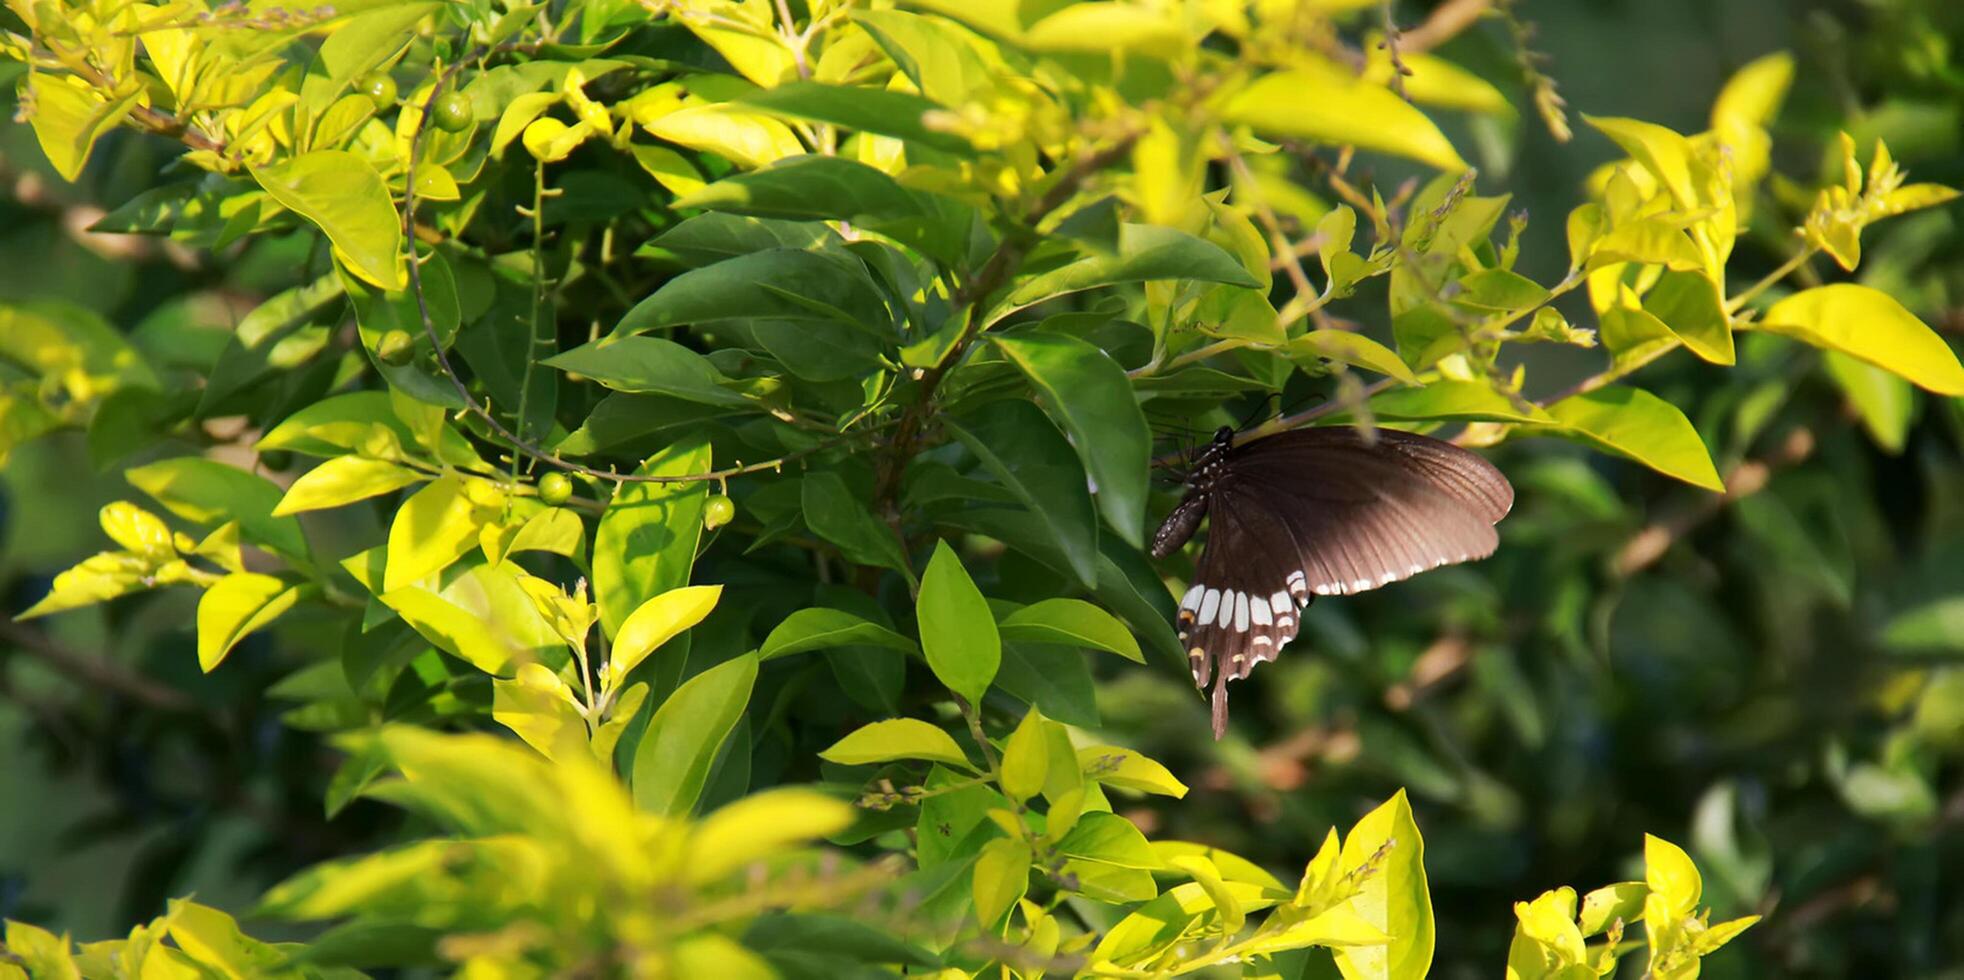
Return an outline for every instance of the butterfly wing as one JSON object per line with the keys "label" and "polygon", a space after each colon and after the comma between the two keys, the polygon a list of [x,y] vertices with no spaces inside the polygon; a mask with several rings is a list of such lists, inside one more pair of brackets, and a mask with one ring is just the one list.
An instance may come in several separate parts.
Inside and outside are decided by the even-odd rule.
{"label": "butterfly wing", "polygon": [[1227,682],[1245,677],[1257,662],[1272,660],[1298,631],[1300,610],[1317,594],[1347,594],[1375,588],[1442,565],[1485,557],[1498,545],[1493,525],[1511,509],[1513,490],[1498,470],[1477,455],[1437,439],[1384,429],[1369,441],[1348,427],[1300,430],[1238,446],[1205,496],[1210,529],[1193,585],[1182,599],[1179,624],[1198,687],[1213,681],[1212,710],[1216,738],[1225,732]]}
{"label": "butterfly wing", "polygon": [[1275,659],[1281,648],[1298,634],[1300,609],[1311,600],[1300,565],[1301,549],[1295,534],[1281,515],[1248,494],[1224,486],[1208,494],[1209,533],[1196,569],[1195,581],[1182,599],[1178,620],[1179,636],[1188,653],[1195,684],[1204,690],[1212,679],[1212,718],[1217,739],[1226,732],[1226,682],[1245,677],[1256,663]]}

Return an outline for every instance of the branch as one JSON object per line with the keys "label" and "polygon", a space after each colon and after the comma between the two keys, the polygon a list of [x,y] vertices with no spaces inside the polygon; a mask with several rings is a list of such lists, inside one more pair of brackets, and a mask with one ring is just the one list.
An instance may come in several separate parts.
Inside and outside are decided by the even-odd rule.
{"label": "branch", "polygon": [[1421,25],[1403,32],[1398,44],[1403,52],[1425,52],[1437,47],[1471,27],[1493,6],[1493,0],[1449,0],[1433,10]]}
{"label": "branch", "polygon": [[1660,560],[1676,541],[1733,502],[1760,492],[1768,485],[1773,473],[1804,461],[1812,455],[1816,444],[1813,433],[1805,427],[1792,429],[1773,452],[1759,459],[1742,461],[1724,475],[1726,490],[1723,494],[1705,494],[1693,506],[1652,523],[1630,538],[1618,551],[1611,561],[1611,571],[1619,578],[1628,578]]}
{"label": "branch", "polygon": [[21,652],[47,663],[63,676],[115,692],[155,710],[173,713],[193,713],[201,710],[197,702],[181,692],[109,660],[82,653],[57,642],[40,631],[10,620],[0,621],[0,639]]}

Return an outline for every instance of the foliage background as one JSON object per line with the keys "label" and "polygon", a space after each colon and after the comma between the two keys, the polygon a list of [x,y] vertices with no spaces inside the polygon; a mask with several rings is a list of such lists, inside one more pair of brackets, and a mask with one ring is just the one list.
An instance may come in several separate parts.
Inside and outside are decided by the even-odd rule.
{"label": "foliage background", "polygon": [[[1964,669],[1964,412],[1958,400],[1920,396],[1899,447],[1878,446],[1812,358],[1748,343],[1736,372],[1674,357],[1642,378],[1697,422],[1723,471],[1764,476],[1765,489],[1724,505],[1645,470],[1541,441],[1508,444],[1497,457],[1524,493],[1495,560],[1359,598],[1318,603],[1293,653],[1237,689],[1238,731],[1216,747],[1185,676],[1099,662],[1096,709],[1115,736],[1163,761],[1198,791],[1179,802],[1134,804],[1126,815],[1163,836],[1211,841],[1273,867],[1297,866],[1326,826],[1349,824],[1363,802],[1409,787],[1425,831],[1444,976],[1488,976],[1504,959],[1513,903],[1555,886],[1630,877],[1646,830],[1683,842],[1702,866],[1717,917],[1765,911],[1770,920],[1706,966],[1712,976],[1955,976],[1964,955],[1964,897],[1952,869],[1964,866]],[[318,799],[331,765],[318,740],[279,722],[288,705],[266,694],[292,661],[255,636],[215,674],[200,674],[188,625],[197,596],[183,591],[0,632],[0,913],[88,936],[113,935],[186,892],[218,907],[247,908],[269,884],[320,858],[366,850],[403,832],[399,813],[364,801],[326,822]],[[1773,49],[1795,50],[1801,69],[1776,131],[1776,159],[1792,173],[1833,172],[1817,155],[1837,129],[1883,137],[1918,180],[1964,184],[1964,15],[1940,0],[1875,2],[1529,2],[1519,5],[1573,108],[1699,130],[1717,87],[1734,68]],[[0,301],[66,298],[126,325],[170,320],[222,324],[285,285],[305,243],[268,239],[227,265],[186,268],[161,247],[89,239],[80,229],[148,183],[170,147],[124,134],[110,138],[77,186],[53,177],[25,125],[0,127]],[[129,494],[118,472],[98,473],[78,435],[21,448],[0,473],[0,588],[10,612],[32,604],[56,572],[97,547],[96,509]],[[1452,133],[1531,215],[1523,271],[1545,282],[1560,277],[1561,223],[1591,168],[1614,150],[1591,132],[1559,148],[1531,118],[1514,129]],[[1964,273],[1953,205],[1871,230],[1863,276],[1951,335],[1964,327]],[[1454,41],[1445,53],[1495,79],[1509,79],[1510,52],[1479,32]],[[1778,263],[1777,242],[1741,256],[1741,282]],[[1742,402],[1776,402],[1762,427],[1741,424]],[[1547,350],[1534,370],[1556,378],[1571,350]]]}

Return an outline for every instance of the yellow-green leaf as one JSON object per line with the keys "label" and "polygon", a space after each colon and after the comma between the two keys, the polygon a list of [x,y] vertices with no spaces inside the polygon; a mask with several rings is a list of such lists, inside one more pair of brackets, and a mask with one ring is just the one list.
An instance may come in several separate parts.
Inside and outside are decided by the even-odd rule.
{"label": "yellow-green leaf", "polygon": [[468,494],[464,478],[447,475],[432,482],[409,497],[395,515],[389,533],[384,589],[392,592],[418,582],[441,570],[478,545],[478,530],[486,516]]}
{"label": "yellow-green leaf", "polygon": [[127,501],[115,501],[103,507],[99,513],[99,520],[104,533],[125,550],[155,564],[173,559],[176,553],[170,529],[160,518]]}
{"label": "yellow-green leaf", "polygon": [[1426,115],[1384,86],[1361,79],[1342,67],[1314,59],[1291,69],[1264,75],[1228,101],[1225,116],[1270,136],[1303,138],[1331,144],[1347,144],[1415,159],[1443,170],[1460,171],[1468,166],[1446,137]]}
{"label": "yellow-green leaf", "polygon": [[683,816],[692,811],[708,778],[710,768],[747,705],[757,677],[759,658],[753,651],[699,673],[679,687],[656,711],[635,750],[632,781],[635,804],[641,809],[665,816]]}
{"label": "yellow-green leaf", "polygon": [[65,180],[74,181],[79,177],[97,139],[137,106],[142,90],[140,85],[121,97],[111,100],[78,77],[35,72],[29,76],[26,91],[32,107],[28,117],[40,145],[50,162]]}
{"label": "yellow-green leaf", "polygon": [[296,603],[307,586],[291,585],[273,576],[248,572],[238,572],[226,576],[209,588],[201,598],[196,615],[199,663],[203,671],[208,672],[215,668],[238,642],[250,633],[268,624]]}
{"label": "yellow-green leaf", "polygon": [[627,617],[616,634],[609,669],[618,676],[624,676],[656,649],[683,631],[697,624],[714,609],[722,593],[722,585],[708,586],[689,586],[671,590],[648,600]]}
{"label": "yellow-green leaf", "polygon": [[1567,398],[1548,407],[1548,413],[1558,425],[1554,432],[1585,441],[1601,449],[1630,458],[1664,474],[1708,490],[1724,493],[1725,487],[1700,436],[1680,409],[1644,390],[1622,386],[1613,386]]}
{"label": "yellow-green leaf", "polygon": [[1690,209],[1698,206],[1700,200],[1692,176],[1693,148],[1684,136],[1663,126],[1634,119],[1585,116],[1585,121],[1603,133],[1640,164],[1668,190],[1679,208]]}
{"label": "yellow-green leaf", "polygon": [[1692,861],[1683,849],[1670,842],[1652,835],[1645,834],[1645,879],[1651,895],[1662,899],[1669,910],[1676,916],[1688,916],[1695,909],[1702,895],[1702,877]]}
{"label": "yellow-green leaf", "polygon": [[334,507],[393,491],[425,479],[424,475],[389,461],[350,455],[332,458],[304,474],[292,483],[272,514],[278,516]]}
{"label": "yellow-green leaf", "polygon": [[941,728],[917,719],[897,718],[868,724],[843,737],[821,753],[820,758],[841,765],[861,765],[904,759],[920,759],[947,763],[972,771],[976,768],[954,739]]}
{"label": "yellow-green leaf", "polygon": [[320,228],[334,246],[335,254],[352,274],[386,291],[401,291],[407,283],[402,260],[402,234],[398,215],[384,180],[363,157],[343,150],[321,150],[299,155],[275,166],[251,170],[252,176],[276,201]]}
{"label": "yellow-green leaf", "polygon": [[537,663],[528,663],[519,667],[515,680],[494,679],[492,717],[550,760],[561,761],[589,753],[587,726],[570,690],[549,668]]}
{"label": "yellow-green leaf", "polygon": [[1026,892],[1032,855],[1029,845],[1020,839],[998,838],[985,844],[973,867],[972,896],[978,919],[985,928],[993,932],[997,924]]}
{"label": "yellow-green leaf", "polygon": [[702,818],[689,844],[688,878],[699,885],[713,882],[750,863],[796,845],[833,835],[851,825],[855,817],[851,805],[809,789],[783,787],[760,792],[725,806]]}
{"label": "yellow-green leaf", "polygon": [[783,122],[759,113],[742,111],[719,105],[697,105],[671,112],[644,123],[644,128],[652,135],[675,144],[718,154],[746,169],[755,169],[780,159],[807,152],[798,138]]}
{"label": "yellow-green leaf", "polygon": [[1337,947],[1334,956],[1346,980],[1424,977],[1431,963],[1434,946],[1434,922],[1423,859],[1424,845],[1403,789],[1394,797],[1358,821],[1345,836],[1340,862],[1348,873],[1369,863],[1373,868],[1358,885],[1358,892],[1347,904],[1367,922],[1393,938],[1386,945]]}
{"label": "yellow-green leaf", "polygon": [[1160,763],[1132,750],[1108,745],[1098,745],[1078,749],[1077,754],[1080,767],[1085,777],[1107,785],[1142,792],[1181,798],[1186,794],[1188,787],[1176,778]]}
{"label": "yellow-green leaf", "polygon": [[946,542],[938,542],[922,579],[917,603],[922,645],[930,669],[946,687],[977,705],[1000,669],[1001,651],[999,632],[986,600]]}
{"label": "yellow-green leaf", "polygon": [[379,598],[422,636],[440,649],[462,659],[488,674],[498,675],[508,673],[514,656],[520,651],[521,645],[500,635],[479,616],[425,588],[410,586],[383,592]]}
{"label": "yellow-green leaf", "polygon": [[1047,775],[1049,755],[1044,720],[1039,710],[1032,706],[1004,745],[999,781],[1001,789],[1011,800],[1020,804],[1041,792]]}
{"label": "yellow-green leaf", "polygon": [[1301,364],[1306,359],[1327,359],[1386,375],[1407,385],[1418,385],[1419,381],[1406,364],[1395,352],[1369,337],[1350,331],[1331,328],[1312,330],[1292,340],[1286,350],[1287,356]]}
{"label": "yellow-green leaf", "polygon": [[1135,50],[1156,57],[1173,57],[1191,44],[1181,17],[1172,9],[1102,1],[1070,4],[1031,25],[1018,42],[1029,50],[1109,54]]}
{"label": "yellow-green leaf", "polygon": [[1851,283],[1840,283],[1804,290],[1775,303],[1762,319],[1763,329],[1800,339],[1819,347],[1839,351],[1900,375],[1924,389],[1943,395],[1964,395],[1964,367],[1947,343],[1893,297],[1873,288]]}
{"label": "yellow-green leaf", "polygon": [[1017,642],[1058,643],[1104,650],[1139,663],[1145,662],[1135,637],[1116,617],[1083,599],[1055,598],[1040,601],[1012,612],[998,623],[1003,640]]}

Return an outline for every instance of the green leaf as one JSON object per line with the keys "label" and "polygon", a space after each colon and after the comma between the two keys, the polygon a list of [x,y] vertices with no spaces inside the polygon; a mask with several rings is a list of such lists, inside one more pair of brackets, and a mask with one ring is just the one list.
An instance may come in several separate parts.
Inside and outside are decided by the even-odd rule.
{"label": "green leaf", "polygon": [[789,158],[763,169],[733,175],[673,202],[676,209],[699,208],[770,218],[841,220],[886,235],[946,264],[961,260],[968,248],[974,211],[950,199],[906,189],[884,172],[853,160],[831,156],[814,155]]}
{"label": "green leaf", "polygon": [[996,87],[992,74],[976,50],[977,39],[972,33],[947,20],[895,10],[853,10],[852,21],[866,31],[926,98],[945,106],[960,106]]}
{"label": "green leaf", "polygon": [[904,941],[878,927],[846,916],[804,913],[792,914],[774,913],[758,917],[744,930],[743,941],[746,946],[769,955],[774,951],[841,955],[862,963],[895,964],[931,968],[940,966],[941,960],[928,951]]}
{"label": "green leaf", "polygon": [[913,582],[913,574],[908,558],[893,530],[874,516],[861,496],[854,493],[838,473],[827,469],[808,474],[801,482],[801,499],[805,521],[815,534],[838,547],[848,560],[861,565],[885,567],[898,571]]}
{"label": "green leaf", "polygon": [[440,5],[433,3],[387,3],[359,13],[335,25],[322,39],[314,64],[300,86],[300,97],[296,110],[301,119],[312,118],[348,89],[357,78],[392,59],[413,39],[417,23]]}
{"label": "green leaf", "polygon": [[1072,440],[1077,453],[1097,488],[1096,500],[1108,523],[1134,548],[1142,547],[1151,437],[1124,370],[1103,351],[1082,339],[1062,334],[1028,331],[1012,335],[992,336],[993,341],[1036,388],[1042,406]]}
{"label": "green leaf", "polygon": [[[605,633],[612,637],[626,618],[646,600],[688,584],[702,528],[702,510],[710,485],[704,481],[680,483],[630,483],[620,486],[599,521],[594,540],[593,569],[595,596]],[[711,466],[711,452],[706,435],[698,431],[679,437],[678,441],[647,459],[635,472],[642,475],[676,476],[707,472]]]}
{"label": "green leaf", "polygon": [[[434,366],[434,350],[422,317],[423,306],[410,291],[379,291],[344,268],[340,280],[354,308],[363,349],[371,365],[393,389],[428,404],[455,410],[465,406],[451,381]],[[433,329],[447,349],[460,327],[461,313],[455,279],[442,252],[427,255],[418,272]],[[385,339],[398,331],[410,338],[410,357],[406,362],[394,363],[400,358],[384,357],[381,349]]]}
{"label": "green leaf", "polygon": [[1348,872],[1370,863],[1374,868],[1360,883],[1358,893],[1347,905],[1368,923],[1393,938],[1384,946],[1352,946],[1335,948],[1336,963],[1347,980],[1424,977],[1431,963],[1435,943],[1433,914],[1423,862],[1424,845],[1403,790],[1358,821],[1344,838],[1339,864]]}
{"label": "green leaf", "polygon": [[286,965],[286,954],[275,946],[245,936],[233,917],[215,909],[185,900],[172,899],[168,905],[169,935],[178,947],[197,963],[224,977],[257,977],[275,974]]}
{"label": "green leaf", "polygon": [[350,272],[369,283],[389,291],[401,291],[407,282],[402,263],[402,236],[399,218],[384,180],[364,158],[343,150],[321,150],[295,156],[275,166],[250,170],[254,179],[279,203],[312,223],[328,236],[336,255]]}
{"label": "green leaf", "polygon": [[1872,440],[1887,453],[1898,456],[1905,447],[1909,428],[1914,418],[1916,404],[1913,387],[1902,377],[1834,350],[1823,352],[1823,366],[1828,376],[1856,410]]}
{"label": "green leaf", "polygon": [[917,610],[924,653],[931,669],[941,683],[973,704],[979,704],[999,668],[1001,656],[1000,637],[988,604],[946,541],[938,542],[920,585]]}
{"label": "green leaf", "polygon": [[397,511],[390,525],[384,588],[388,593],[420,582],[437,573],[477,547],[479,529],[496,513],[472,500],[465,478],[452,474],[437,479],[410,496]]}
{"label": "green leaf", "polygon": [[294,605],[310,587],[289,584],[273,576],[248,572],[235,572],[224,577],[207,589],[200,600],[196,614],[199,664],[202,670],[208,673],[219,665],[234,646],[249,634],[267,625]]}
{"label": "green leaf", "polygon": [[[1216,908],[1214,900],[1200,884],[1189,882],[1175,887],[1142,905],[1106,932],[1092,955],[1093,962],[1129,966],[1146,963],[1188,934],[1204,916],[1212,914]],[[1259,886],[1227,880],[1222,885],[1244,912],[1259,910],[1275,904],[1275,896]]]}
{"label": "green leaf", "polygon": [[819,754],[822,759],[841,765],[862,765],[904,759],[918,759],[946,763],[974,772],[976,768],[952,737],[940,728],[923,721],[909,718],[900,718],[868,724],[842,738]]}
{"label": "green leaf", "polygon": [[1501,268],[1488,268],[1475,271],[1457,280],[1461,291],[1451,298],[1454,303],[1479,310],[1499,312],[1518,312],[1539,306],[1550,298],[1550,291],[1520,274]]}
{"label": "green leaf", "polygon": [[1097,516],[1084,469],[1075,450],[1037,406],[1024,400],[994,401],[962,421],[948,420],[943,424],[978,458],[986,469],[1044,524],[1080,582],[1088,588],[1096,585]]}
{"label": "green leaf", "polygon": [[1736,361],[1730,318],[1726,313],[1716,284],[1699,272],[1666,270],[1643,299],[1643,309],[1658,318],[1698,356],[1710,363],[1729,366]]}
{"label": "green leaf", "polygon": [[560,370],[583,375],[611,389],[627,392],[663,394],[704,404],[744,407],[752,405],[750,400],[720,384],[727,380],[708,358],[680,344],[654,337],[616,336],[582,345],[539,362]]}
{"label": "green leaf", "polygon": [[957,134],[927,127],[924,119],[929,113],[947,110],[933,101],[908,92],[855,86],[837,86],[807,81],[789,83],[742,97],[736,103],[772,115],[819,122],[914,142],[948,153],[971,157],[975,151],[968,141]]}
{"label": "green leaf", "polygon": [[919,653],[919,648],[913,641],[888,628],[841,610],[820,607],[797,610],[788,616],[768,635],[760,649],[760,658],[765,661],[806,651],[852,645],[868,644],[907,653]]}
{"label": "green leaf", "polygon": [[103,507],[99,513],[99,521],[104,533],[120,547],[152,563],[160,564],[177,557],[172,532],[160,518],[126,501],[115,501]]}
{"label": "green leaf", "polygon": [[638,251],[638,255],[671,257],[691,267],[707,266],[726,259],[774,249],[816,251],[844,242],[824,223],[787,221],[713,212],[687,218],[653,238]]}
{"label": "green leaf", "polygon": [[299,524],[292,518],[272,515],[283,494],[277,485],[262,477],[212,460],[195,457],[175,457],[125,471],[126,479],[180,518],[206,525],[237,521],[246,540],[302,562],[308,559],[309,549]]}
{"label": "green leaf", "polygon": [[1548,413],[1559,427],[1549,431],[1574,437],[1611,453],[1622,455],[1692,485],[1722,493],[1725,488],[1706,447],[1693,426],[1675,406],[1646,391],[1625,386],[1612,386],[1569,397],[1548,407]]}
{"label": "green leaf", "polygon": [[[1228,121],[1245,124],[1269,136],[1308,139],[1335,145],[1348,145],[1408,157],[1447,171],[1464,171],[1468,165],[1430,119],[1383,85],[1360,79],[1349,70],[1321,60],[1302,59],[1294,68],[1265,75],[1228,100],[1224,113]],[[1306,102],[1303,93],[1315,93],[1313,101]]]}
{"label": "green leaf", "polygon": [[1093,254],[1065,266],[1037,276],[1016,287],[984,321],[992,324],[1018,309],[1064,295],[1110,285],[1161,280],[1188,280],[1220,283],[1250,289],[1260,285],[1235,256],[1213,243],[1167,227],[1127,223],[1120,227],[1117,252],[1109,254]]}
{"label": "green leaf", "polygon": [[1079,859],[1116,866],[1158,871],[1167,864],[1131,821],[1114,813],[1093,811],[1082,815],[1071,831],[1057,843],[1058,850]]}
{"label": "green leaf", "polygon": [[78,77],[34,71],[28,75],[24,89],[32,108],[27,118],[45,155],[63,179],[72,182],[78,179],[97,139],[138,106],[143,91],[141,84],[113,101]]}
{"label": "green leaf", "polygon": [[1391,350],[1374,340],[1356,332],[1332,328],[1311,330],[1289,342],[1284,354],[1300,364],[1326,359],[1386,375],[1407,385],[1415,386],[1420,383],[1406,363]]}
{"label": "green leaf", "polygon": [[361,391],[331,396],[308,404],[287,417],[255,443],[255,452],[286,450],[317,456],[334,457],[357,451],[374,429],[388,429],[394,434],[397,444],[414,444],[414,436],[393,410],[388,393],[381,391]]}
{"label": "green leaf", "polygon": [[716,757],[747,706],[760,664],[756,653],[748,653],[700,673],[680,686],[655,712],[635,752],[632,784],[635,803],[640,809],[663,816],[684,816],[693,811]]}
{"label": "green leaf", "polygon": [[890,330],[891,316],[858,260],[791,249],[772,249],[736,257],[674,277],[624,315],[614,331],[616,336],[681,325],[699,326],[732,320],[833,321],[881,334]]}
{"label": "green leaf", "polygon": [[1837,350],[1899,375],[1932,392],[1944,395],[1964,395],[1964,367],[1944,340],[1887,293],[1854,283],[1839,283],[1801,291],[1774,304],[1760,322],[1763,330],[1800,339],[1823,349]]}
{"label": "green leaf", "polygon": [[1000,635],[1005,642],[1053,643],[1104,650],[1143,664],[1144,660],[1136,639],[1115,617],[1089,602],[1068,598],[1052,598],[1024,607],[1009,614],[999,624]]}
{"label": "green leaf", "polygon": [[351,455],[332,458],[304,474],[292,483],[272,514],[277,517],[314,510],[334,507],[390,492],[426,479],[426,475],[391,462]]}
{"label": "green leaf", "polygon": [[1882,644],[1893,650],[1947,650],[1964,651],[1964,596],[1953,596],[1915,607],[1897,614],[1886,623],[1881,634]]}
{"label": "green leaf", "polygon": [[972,895],[977,916],[985,929],[993,932],[1012,907],[1025,896],[1033,856],[1029,845],[1020,839],[998,838],[985,844],[975,863],[972,882]]}

